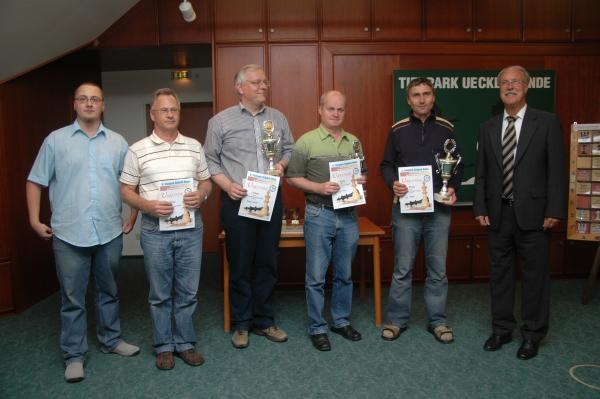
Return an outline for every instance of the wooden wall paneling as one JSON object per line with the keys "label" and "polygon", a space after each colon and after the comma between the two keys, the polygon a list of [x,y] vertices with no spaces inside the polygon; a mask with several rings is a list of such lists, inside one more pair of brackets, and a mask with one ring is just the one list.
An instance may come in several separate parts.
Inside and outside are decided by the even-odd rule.
{"label": "wooden wall paneling", "polygon": [[[6,187],[11,187],[1,198],[3,208],[8,209],[3,215],[3,223],[10,228],[0,229],[3,235],[0,239],[8,241],[14,306],[17,311],[23,310],[54,292],[58,289],[50,241],[45,241],[38,238],[29,226],[24,188],[26,179],[39,149],[44,139],[51,131],[71,123],[73,119],[72,103],[73,99],[72,93],[78,84],[85,81],[100,81],[100,73],[93,59],[87,59],[86,53],[79,52],[63,58],[11,81],[5,83],[0,86],[0,96],[3,112],[12,117],[0,119],[0,132],[10,132],[10,136],[3,134],[0,143],[5,139],[10,138],[10,151],[1,144],[0,169],[6,171]],[[50,224],[50,213],[47,189],[42,191],[41,220]],[[31,100],[44,105],[36,108],[35,119],[31,117]]]}
{"label": "wooden wall paneling", "polygon": [[2,262],[0,265],[0,317],[2,314],[14,312],[15,308],[13,298],[11,266],[11,262]]}
{"label": "wooden wall paneling", "polygon": [[[315,128],[320,124],[317,110],[319,102],[318,49],[317,44],[307,44],[305,45],[269,45],[269,76],[272,83],[270,91],[270,104],[285,114],[293,135],[296,140],[304,133]],[[304,196],[302,192],[285,184],[283,188],[284,207],[289,208],[299,208],[302,216],[304,215]]]}
{"label": "wooden wall paneling", "polygon": [[389,224],[392,204],[392,193],[380,177],[379,166],[383,153],[388,132],[392,124],[392,71],[398,63],[398,57],[394,55],[379,55],[375,56],[353,55],[339,55],[334,57],[333,62],[334,88],[343,92],[347,97],[347,104],[344,128],[358,137],[362,143],[369,175],[366,187],[367,193],[367,204],[359,207],[359,213],[370,218],[374,223],[381,226]]}
{"label": "wooden wall paneling", "polygon": [[424,5],[425,9],[424,16],[424,34],[425,40],[436,41],[471,41],[473,37],[472,10],[472,0],[457,0],[453,1],[439,0],[424,0]]}
{"label": "wooden wall paneling", "polygon": [[474,0],[473,25],[473,31],[475,40],[480,41],[522,41],[522,0],[504,0],[499,11],[499,3],[494,0]]}
{"label": "wooden wall paneling", "polygon": [[234,88],[233,80],[235,75],[241,67],[247,64],[258,64],[263,66],[268,74],[268,67],[266,63],[265,45],[216,45],[214,49],[213,66],[214,96],[213,94],[215,114],[226,108],[239,103],[239,98]]}
{"label": "wooden wall paneling", "polygon": [[104,48],[122,48],[152,46],[158,46],[159,42],[157,6],[157,0],[141,0],[118,20],[107,30],[103,34],[98,37],[98,46]]}
{"label": "wooden wall paneling", "polygon": [[524,41],[569,41],[571,38],[571,0],[523,0],[523,31]]}
{"label": "wooden wall paneling", "polygon": [[196,15],[196,19],[189,23],[184,20],[179,9],[180,0],[158,0],[158,19],[159,39],[160,45],[169,44],[190,44],[211,43],[211,34],[212,30],[211,21],[211,12],[210,1],[204,0],[190,0]]}
{"label": "wooden wall paneling", "polygon": [[268,41],[318,40],[318,32],[317,17],[318,13],[317,0],[268,0]]}
{"label": "wooden wall paneling", "polygon": [[422,0],[371,0],[371,27],[373,40],[421,40],[422,32]]}
{"label": "wooden wall paneling", "polygon": [[573,0],[573,33],[575,41],[596,41],[600,40],[600,1],[596,0]]}
{"label": "wooden wall paneling", "polygon": [[214,36],[216,42],[240,42],[261,41],[265,40],[266,23],[265,0],[214,0]]}
{"label": "wooden wall paneling", "polygon": [[321,2],[321,14],[322,22],[321,39],[325,41],[344,40],[369,40],[371,36],[370,28],[371,24],[370,19],[370,0],[325,0]]}

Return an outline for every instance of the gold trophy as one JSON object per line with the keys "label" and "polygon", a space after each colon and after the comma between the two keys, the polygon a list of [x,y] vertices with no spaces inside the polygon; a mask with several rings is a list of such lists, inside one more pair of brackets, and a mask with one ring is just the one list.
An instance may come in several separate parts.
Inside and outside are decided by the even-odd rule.
{"label": "gold trophy", "polygon": [[435,158],[438,169],[436,171],[442,179],[443,185],[439,193],[434,193],[434,199],[438,202],[443,203],[449,201],[447,186],[449,180],[456,172],[457,168],[461,161],[461,157],[459,154],[457,159],[452,156],[456,149],[456,143],[454,139],[447,139],[444,143],[443,149],[446,155],[445,158],[440,158],[439,154],[435,154]]}
{"label": "gold trophy", "polygon": [[273,137],[274,128],[274,124],[272,120],[265,120],[262,125],[262,129],[264,133],[260,138],[262,150],[269,162],[267,173],[274,176],[278,175],[278,173],[274,166],[274,161],[279,152],[280,137]]}

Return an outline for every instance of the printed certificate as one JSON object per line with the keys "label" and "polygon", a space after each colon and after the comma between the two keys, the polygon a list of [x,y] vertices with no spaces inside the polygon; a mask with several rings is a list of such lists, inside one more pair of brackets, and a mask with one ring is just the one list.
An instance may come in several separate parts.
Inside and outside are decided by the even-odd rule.
{"label": "printed certificate", "polygon": [[159,218],[159,231],[166,231],[193,228],[195,225],[195,215],[194,210],[188,210],[183,201],[184,194],[195,190],[192,177],[187,179],[180,179],[164,181],[160,182],[160,201],[170,201],[174,209],[172,213],[167,217],[163,217]]}
{"label": "printed certificate", "polygon": [[431,165],[424,166],[398,167],[399,182],[408,187],[408,193],[399,199],[400,209],[401,213],[425,213],[434,211],[432,170]]}
{"label": "printed certificate", "polygon": [[243,182],[243,186],[247,191],[247,195],[241,199],[238,215],[241,216],[266,221],[270,221],[278,190],[280,177],[248,171],[247,176]]}
{"label": "printed certificate", "polygon": [[365,204],[366,201],[362,184],[357,184],[356,179],[359,178],[361,173],[360,160],[356,158],[342,161],[329,162],[330,181],[337,183],[340,187],[339,191],[332,195],[333,208],[338,209]]}

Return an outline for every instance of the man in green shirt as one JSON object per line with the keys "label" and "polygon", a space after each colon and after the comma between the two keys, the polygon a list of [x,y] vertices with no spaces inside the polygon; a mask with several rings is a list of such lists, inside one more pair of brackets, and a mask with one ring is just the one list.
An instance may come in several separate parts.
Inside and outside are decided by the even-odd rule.
{"label": "man in green shirt", "polygon": [[[309,321],[309,334],[314,347],[321,351],[329,351],[331,347],[327,334],[327,323],[323,317],[325,276],[331,260],[333,267],[333,285],[331,305],[332,331],[351,341],[361,340],[361,334],[350,325],[353,283],[351,277],[351,264],[356,251],[359,235],[356,209],[351,207],[334,210],[332,202],[332,195],[341,189],[337,183],[330,181],[329,162],[344,160],[355,157],[354,142],[359,143],[357,137],[343,130],[342,125],[345,113],[346,97],[338,91],[328,91],[321,96],[318,112],[321,118],[321,124],[317,129],[307,132],[296,142],[287,171],[287,175],[289,184],[305,192],[306,202],[304,232],[306,247],[306,293]],[[358,185],[366,183],[366,178],[363,173],[357,180]]]}

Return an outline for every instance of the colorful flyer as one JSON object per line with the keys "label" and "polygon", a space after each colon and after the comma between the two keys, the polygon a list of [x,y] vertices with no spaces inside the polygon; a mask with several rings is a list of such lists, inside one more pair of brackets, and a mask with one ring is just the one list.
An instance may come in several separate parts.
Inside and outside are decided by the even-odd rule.
{"label": "colorful flyer", "polygon": [[408,187],[408,191],[399,201],[401,213],[425,213],[434,211],[432,170],[431,165],[424,166],[400,167],[398,169],[399,182]]}
{"label": "colorful flyer", "polygon": [[170,201],[173,207],[173,212],[167,217],[159,218],[159,231],[165,231],[186,229],[195,227],[195,215],[194,210],[188,210],[183,201],[184,194],[195,190],[192,178],[180,179],[164,181],[160,182],[160,201]]}
{"label": "colorful flyer", "polygon": [[334,162],[329,162],[330,181],[337,183],[340,187],[339,191],[332,195],[333,208],[338,209],[365,204],[366,201],[362,184],[358,184],[356,180],[361,174],[360,160],[356,158],[347,160]]}
{"label": "colorful flyer", "polygon": [[243,182],[243,186],[247,191],[247,195],[242,198],[238,214],[240,216],[266,221],[270,221],[272,214],[278,191],[280,177],[271,175],[248,171],[246,177]]}

